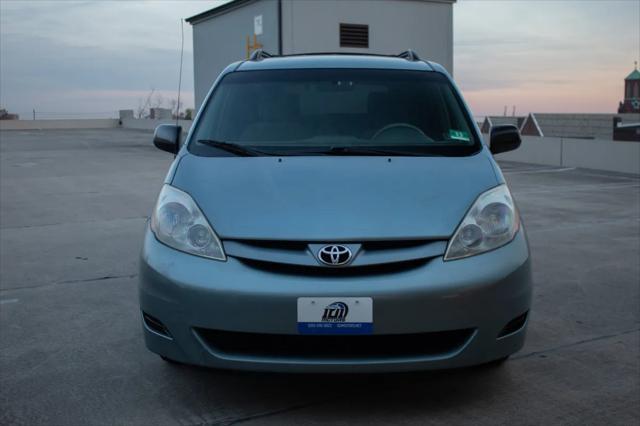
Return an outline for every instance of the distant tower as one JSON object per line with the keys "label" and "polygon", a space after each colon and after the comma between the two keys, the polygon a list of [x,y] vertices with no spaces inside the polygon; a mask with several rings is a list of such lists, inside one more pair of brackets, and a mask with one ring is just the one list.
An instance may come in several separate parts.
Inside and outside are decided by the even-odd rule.
{"label": "distant tower", "polygon": [[624,101],[619,104],[618,113],[636,113],[640,112],[640,72],[637,67],[637,62],[636,60],[634,69],[625,79],[625,88]]}

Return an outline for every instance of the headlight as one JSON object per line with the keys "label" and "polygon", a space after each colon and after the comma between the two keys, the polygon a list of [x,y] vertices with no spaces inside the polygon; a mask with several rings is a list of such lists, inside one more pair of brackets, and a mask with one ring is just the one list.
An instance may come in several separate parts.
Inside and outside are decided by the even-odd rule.
{"label": "headlight", "polygon": [[519,228],[519,216],[508,187],[504,184],[483,193],[479,196],[454,234],[448,245],[444,260],[452,260],[476,255],[502,246],[512,241]]}
{"label": "headlight", "polygon": [[221,242],[194,201],[188,194],[168,185],[164,185],[159,195],[157,203],[151,218],[151,228],[158,240],[170,247],[192,254],[213,259],[225,261],[226,257]]}

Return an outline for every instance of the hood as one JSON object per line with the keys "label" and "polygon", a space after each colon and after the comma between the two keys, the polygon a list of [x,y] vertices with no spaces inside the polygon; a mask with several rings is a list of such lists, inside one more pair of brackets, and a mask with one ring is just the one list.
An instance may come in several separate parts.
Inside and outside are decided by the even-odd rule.
{"label": "hood", "polygon": [[181,159],[171,184],[191,195],[222,239],[262,239],[340,242],[387,239],[445,239],[450,237],[477,196],[498,184],[490,159],[483,150],[477,155],[466,157],[393,157],[390,162],[387,157],[331,156],[252,157],[201,157],[188,154]]}

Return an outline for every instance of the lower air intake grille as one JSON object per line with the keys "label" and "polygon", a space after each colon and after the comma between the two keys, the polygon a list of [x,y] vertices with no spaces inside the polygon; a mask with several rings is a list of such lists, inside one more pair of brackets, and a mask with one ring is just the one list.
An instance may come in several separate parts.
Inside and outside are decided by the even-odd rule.
{"label": "lower air intake grille", "polygon": [[171,335],[165,325],[161,321],[154,317],[144,312],[143,313],[143,320],[146,326],[152,331],[156,333],[166,337],[171,338]]}
{"label": "lower air intake grille", "polygon": [[348,336],[332,335],[293,335],[232,332],[198,328],[194,329],[211,351],[235,355],[255,356],[268,358],[279,357],[314,359],[386,358],[390,357],[435,356],[447,354],[460,349],[473,334],[473,329],[411,334],[377,335],[352,335]]}
{"label": "lower air intake grille", "polygon": [[528,311],[523,314],[513,319],[508,323],[505,326],[501,332],[498,336],[498,338],[508,335],[520,330],[525,324],[528,316]]}

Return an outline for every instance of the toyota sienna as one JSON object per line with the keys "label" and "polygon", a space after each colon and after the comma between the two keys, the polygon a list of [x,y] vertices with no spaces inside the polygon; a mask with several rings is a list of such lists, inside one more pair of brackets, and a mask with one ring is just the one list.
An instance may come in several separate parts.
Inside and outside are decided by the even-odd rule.
{"label": "toyota sienna", "polygon": [[526,235],[513,198],[493,154],[518,148],[521,139],[516,126],[494,126],[487,147],[457,87],[443,66],[419,58],[411,51],[395,56],[336,54],[273,56],[258,50],[250,59],[229,65],[215,81],[186,138],[178,125],[161,125],[155,130],[154,145],[175,155],[147,227],[141,256],[139,297],[146,346],[167,361],[222,368],[292,372],[367,372],[449,368],[502,361],[523,346],[531,299],[530,259]]}

